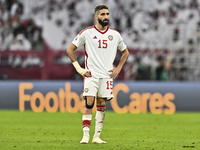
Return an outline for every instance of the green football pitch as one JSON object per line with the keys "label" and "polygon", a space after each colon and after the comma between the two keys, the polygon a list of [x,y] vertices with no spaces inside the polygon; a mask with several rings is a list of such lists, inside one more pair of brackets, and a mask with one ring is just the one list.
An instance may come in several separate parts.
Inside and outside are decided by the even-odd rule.
{"label": "green football pitch", "polygon": [[111,111],[107,111],[106,114],[103,131],[102,130],[101,138],[107,142],[106,144],[92,144],[91,141],[94,133],[95,113],[93,113],[93,119],[91,125],[90,137],[91,137],[89,144],[78,144],[82,137],[82,120],[81,122],[82,114],[80,113],[63,113],[59,112],[55,113],[49,113],[45,112],[39,113],[35,113],[31,111],[20,112],[17,110],[0,110],[0,150],[200,150],[200,112],[178,112],[172,115],[167,115],[163,114],[157,115],[148,113],[146,114],[117,114]]}

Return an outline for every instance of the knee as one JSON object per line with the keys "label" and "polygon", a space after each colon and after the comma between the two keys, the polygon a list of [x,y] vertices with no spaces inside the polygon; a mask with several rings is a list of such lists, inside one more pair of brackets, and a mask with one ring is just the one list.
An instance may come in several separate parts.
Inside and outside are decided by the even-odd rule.
{"label": "knee", "polygon": [[106,105],[106,99],[102,98],[97,98],[97,105]]}
{"label": "knee", "polygon": [[91,105],[89,106],[93,105],[94,101],[93,99],[87,99],[86,101],[87,105]]}
{"label": "knee", "polygon": [[91,97],[93,98],[89,97],[91,98],[85,97],[85,105],[87,109],[92,109],[94,105],[95,101],[95,97]]}

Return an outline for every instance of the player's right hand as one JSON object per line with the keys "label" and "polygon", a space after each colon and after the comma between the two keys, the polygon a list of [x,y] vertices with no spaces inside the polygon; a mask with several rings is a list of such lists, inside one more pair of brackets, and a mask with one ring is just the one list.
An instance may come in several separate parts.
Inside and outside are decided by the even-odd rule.
{"label": "player's right hand", "polygon": [[92,72],[88,71],[82,76],[85,77],[92,77],[91,73]]}
{"label": "player's right hand", "polygon": [[84,77],[91,77],[91,72],[86,70],[87,69],[82,68],[77,61],[76,61],[72,63],[78,73],[82,75]]}

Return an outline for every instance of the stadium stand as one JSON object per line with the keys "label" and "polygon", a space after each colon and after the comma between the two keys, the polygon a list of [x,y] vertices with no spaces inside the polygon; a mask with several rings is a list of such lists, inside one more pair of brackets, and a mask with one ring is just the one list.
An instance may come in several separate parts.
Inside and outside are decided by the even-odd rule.
{"label": "stadium stand", "polygon": [[[146,76],[142,80],[155,80],[155,69],[159,66],[158,57],[162,56],[165,62],[170,62],[170,67],[167,71],[167,81],[200,81],[200,75],[200,0],[150,0],[146,1],[136,0],[126,0],[126,2],[118,0],[61,0],[0,0],[0,73],[1,79],[81,79],[74,69],[65,51],[73,39],[83,28],[95,24],[93,17],[93,10],[96,5],[106,3],[110,9],[110,22],[109,26],[119,31],[123,37],[130,51],[130,56],[126,64],[117,79],[120,80],[138,80],[138,73],[139,67],[144,66]],[[83,66],[84,64],[84,54],[82,49],[77,50],[78,59]],[[118,56],[114,64],[119,62]]]}

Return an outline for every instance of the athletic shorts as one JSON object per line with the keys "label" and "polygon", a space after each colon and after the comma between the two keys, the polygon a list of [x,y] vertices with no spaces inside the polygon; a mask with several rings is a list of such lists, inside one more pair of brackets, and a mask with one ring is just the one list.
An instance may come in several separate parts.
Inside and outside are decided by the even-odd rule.
{"label": "athletic shorts", "polygon": [[90,78],[85,78],[84,81],[84,87],[83,96],[92,96],[96,97],[96,96],[100,98],[107,98],[107,100],[109,100],[113,98],[114,97],[113,94],[113,79],[111,78],[98,78],[88,77]]}

